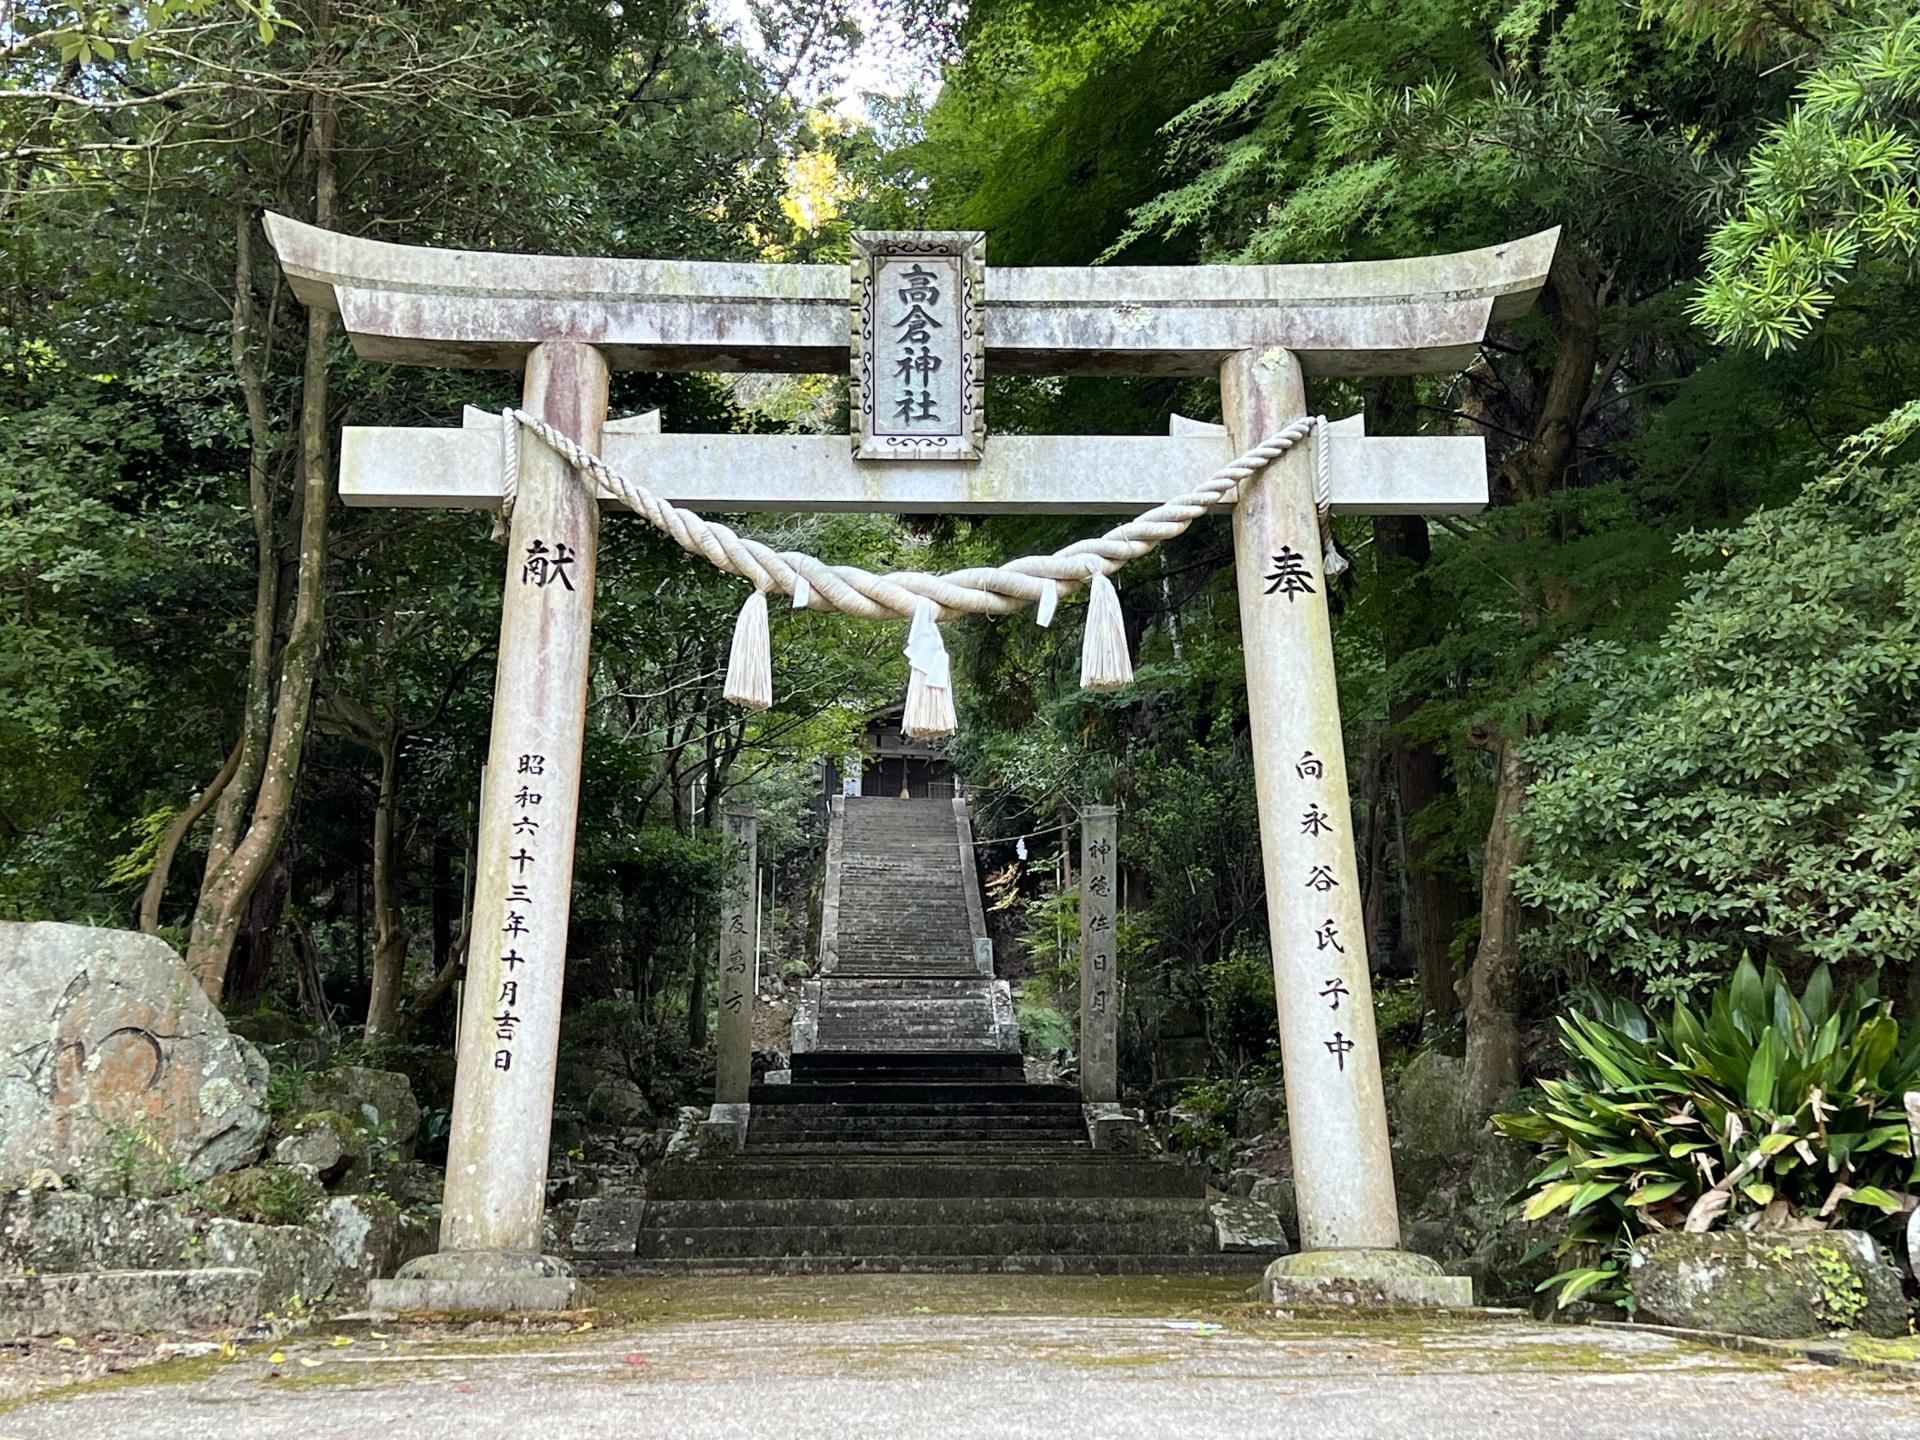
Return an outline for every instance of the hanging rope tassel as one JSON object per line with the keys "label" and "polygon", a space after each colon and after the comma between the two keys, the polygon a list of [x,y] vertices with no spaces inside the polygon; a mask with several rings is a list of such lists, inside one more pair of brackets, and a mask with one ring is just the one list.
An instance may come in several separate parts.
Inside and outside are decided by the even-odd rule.
{"label": "hanging rope tassel", "polygon": [[1116,588],[1104,573],[1096,571],[1090,579],[1088,608],[1083,639],[1081,685],[1085,689],[1102,690],[1118,688],[1133,683],[1134,675],[1127,644],[1124,621]]}
{"label": "hanging rope tassel", "polygon": [[756,590],[744,604],[736,621],[724,691],[725,700],[748,709],[765,710],[772,706],[772,683],[768,603],[765,592]]}
{"label": "hanging rope tassel", "polygon": [[1037,604],[1035,619],[1037,624],[1043,628],[1050,627],[1056,612],[1059,592],[1057,582],[1050,578],[1042,578],[1042,595]]}
{"label": "hanging rope tassel", "polygon": [[958,725],[952,697],[950,660],[937,623],[933,603],[923,598],[916,607],[904,651],[912,667],[903,720],[904,733],[914,738],[925,739],[953,735]]}

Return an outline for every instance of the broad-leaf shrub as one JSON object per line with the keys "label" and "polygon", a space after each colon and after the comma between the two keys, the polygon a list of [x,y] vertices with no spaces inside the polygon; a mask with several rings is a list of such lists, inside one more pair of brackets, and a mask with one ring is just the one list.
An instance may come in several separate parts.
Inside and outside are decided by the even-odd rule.
{"label": "broad-leaf shrub", "polygon": [[1624,1249],[1636,1236],[1663,1229],[1822,1227],[1865,1229],[1897,1247],[1918,1173],[1904,1094],[1920,1089],[1920,1035],[1903,1038],[1889,1008],[1866,983],[1837,998],[1828,969],[1819,967],[1799,997],[1771,964],[1763,975],[1744,959],[1702,1015],[1681,1001],[1656,1022],[1625,1001],[1596,1002],[1593,1014],[1569,1013],[1558,1022],[1570,1055],[1565,1078],[1540,1081],[1541,1097],[1525,1109],[1493,1117],[1501,1132],[1536,1146],[1546,1165],[1529,1183],[1523,1219],[1563,1215],[1569,1226],[1558,1252],[1581,1262],[1547,1281],[1563,1305],[1589,1291],[1622,1299]]}

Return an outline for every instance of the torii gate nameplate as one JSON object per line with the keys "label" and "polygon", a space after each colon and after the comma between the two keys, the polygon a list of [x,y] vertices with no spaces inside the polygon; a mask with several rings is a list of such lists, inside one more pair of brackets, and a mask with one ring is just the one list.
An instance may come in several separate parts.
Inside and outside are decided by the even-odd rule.
{"label": "torii gate nameplate", "polygon": [[[658,414],[603,425],[609,369],[846,373],[854,352],[844,268],[479,255],[353,239],[270,215],[267,228],[298,296],[338,312],[363,357],[432,365],[527,369],[524,405],[674,499],[724,510],[1114,511],[1154,504],[1307,415],[1305,376],[1421,373],[1456,369],[1472,359],[1490,321],[1523,312],[1543,285],[1558,232],[1452,256],[1329,265],[983,270],[978,359],[1010,375],[1219,375],[1226,427],[1176,421],[1167,437],[1002,437],[961,464],[941,455],[895,466],[857,457],[843,438],[660,435]],[[1304,1251],[1316,1251],[1313,1284],[1344,1276],[1366,1289],[1388,1272],[1367,1259],[1400,1241],[1314,498],[1315,460],[1325,460],[1336,512],[1462,514],[1486,503],[1484,447],[1473,437],[1367,437],[1345,422],[1321,428],[1243,484],[1232,514],[1262,852]],[[525,448],[507,561],[496,699],[440,1253],[408,1265],[404,1290],[375,1303],[443,1309],[512,1291],[527,1309],[570,1298],[564,1265],[539,1254],[587,670],[598,510],[555,454]],[[354,504],[489,505],[502,493],[496,417],[473,415],[461,430],[350,429],[342,446],[342,490]],[[913,411],[941,411],[943,392],[912,366],[887,378],[913,381]],[[540,815],[522,811],[513,784],[524,772],[542,779]],[[1406,1299],[1414,1257],[1397,1256],[1390,1290]],[[1435,1275],[1435,1297],[1464,1298]],[[504,970],[502,922],[516,969]],[[523,910],[538,935],[515,929]]]}
{"label": "torii gate nameplate", "polygon": [[850,340],[850,425],[855,457],[862,460],[974,461],[980,457],[984,428],[984,233],[971,232],[854,232]]}

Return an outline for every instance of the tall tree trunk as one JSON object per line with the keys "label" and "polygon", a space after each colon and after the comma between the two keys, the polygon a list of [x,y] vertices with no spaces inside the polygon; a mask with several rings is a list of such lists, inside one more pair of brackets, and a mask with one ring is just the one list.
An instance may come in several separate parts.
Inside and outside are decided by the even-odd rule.
{"label": "tall tree trunk", "polygon": [[444,958],[425,987],[415,994],[399,1017],[392,1037],[397,1041],[405,1041],[431,1009],[463,978],[473,922],[472,899],[477,860],[477,807],[467,820],[467,835],[462,847],[465,870],[459,904],[459,927],[449,941]]}
{"label": "tall tree trunk", "polygon": [[[391,719],[379,739],[380,777],[373,832],[372,881],[375,934],[369,999],[364,1034],[368,1041],[390,1038],[395,1033],[400,1009],[400,997],[410,938],[402,903],[402,861],[397,809],[401,744],[396,724]],[[397,704],[397,696],[391,696],[390,705]]]}
{"label": "tall tree trunk", "polygon": [[275,540],[272,490],[269,475],[273,437],[265,384],[253,358],[252,249],[253,217],[243,197],[235,199],[235,267],[230,342],[231,365],[240,389],[248,423],[249,445],[247,467],[249,502],[256,552],[256,590],[236,768],[222,792],[211,831],[202,881],[202,894],[232,853],[256,795],[264,762],[272,710],[272,662],[279,601],[279,554]]}
{"label": "tall tree trunk", "polygon": [[[1522,917],[1513,896],[1513,872],[1524,859],[1524,847],[1514,829],[1530,777],[1515,748],[1525,737],[1488,728],[1469,738],[1494,753],[1499,765],[1495,809],[1483,855],[1481,938],[1468,974],[1466,1105],[1475,1119],[1485,1116],[1517,1084],[1519,1045],[1516,995],[1520,961],[1518,946]],[[1549,271],[1544,306],[1554,324],[1557,346],[1530,440],[1503,462],[1500,475],[1510,496],[1519,503],[1540,502],[1564,486],[1577,461],[1578,428],[1592,385],[1600,341],[1595,297],[1580,274],[1580,257],[1574,244],[1562,242]],[[1565,608],[1573,599],[1562,578],[1549,569],[1535,577],[1540,611],[1551,613]],[[1530,526],[1539,539],[1551,541],[1544,519]]]}
{"label": "tall tree trunk", "polygon": [[1466,1054],[1464,1072],[1464,1104],[1475,1121],[1491,1113],[1515,1090],[1520,1080],[1517,990],[1521,963],[1520,943],[1521,915],[1513,884],[1514,872],[1525,859],[1526,844],[1513,828],[1531,777],[1514,739],[1491,729],[1477,731],[1473,740],[1493,753],[1498,771],[1494,812],[1485,848],[1480,938],[1471,970],[1466,1011]]}
{"label": "tall tree trunk", "polygon": [[144,888],[139,911],[139,929],[148,934],[157,934],[160,927],[159,913],[173,863],[179,848],[190,829],[219,797],[233,779],[239,767],[244,743],[236,741],[221,769],[199,796],[177,815],[166,831],[156,853],[153,869]]}
{"label": "tall tree trunk", "polygon": [[[234,942],[250,896],[284,837],[301,765],[324,638],[325,569],[330,477],[328,419],[328,354],[333,316],[323,309],[309,309],[300,422],[301,509],[295,607],[286,644],[282,652],[278,692],[259,787],[247,825],[229,855],[208,876],[195,914],[187,960],[207,994],[217,999],[222,992]],[[328,226],[334,209],[334,113],[332,97],[316,94],[311,103],[310,153],[314,166],[315,224]],[[316,40],[324,44],[326,9],[322,6]]]}
{"label": "tall tree trunk", "polygon": [[[1473,913],[1474,898],[1468,886],[1456,875],[1441,868],[1429,837],[1422,832],[1422,817],[1429,807],[1445,798],[1453,788],[1447,760],[1434,744],[1410,732],[1412,718],[1435,697],[1425,688],[1395,688],[1388,709],[1391,761],[1396,793],[1403,881],[1403,920],[1415,962],[1424,1014],[1442,1020],[1459,1012],[1452,945],[1464,921]],[[1383,640],[1389,666],[1415,648],[1430,642],[1432,607],[1424,602],[1427,587],[1422,573],[1432,554],[1426,519],[1416,516],[1377,517],[1373,525],[1377,573],[1392,592],[1383,598]]]}
{"label": "tall tree trunk", "polygon": [[[1415,965],[1424,1016],[1442,1022],[1460,1011],[1451,947],[1460,927],[1473,912],[1475,898],[1462,878],[1440,868],[1430,840],[1420,832],[1422,813],[1452,790],[1446,759],[1433,744],[1410,733],[1409,721],[1436,696],[1429,687],[1395,683],[1392,668],[1410,653],[1435,641],[1442,627],[1425,572],[1432,556],[1428,521],[1420,515],[1379,516],[1372,521],[1376,575],[1381,588],[1382,646],[1389,672],[1388,734],[1396,807],[1402,880],[1402,925]],[[1412,435],[1420,432],[1414,382],[1406,376],[1377,381],[1366,393],[1369,432],[1384,435]]]}

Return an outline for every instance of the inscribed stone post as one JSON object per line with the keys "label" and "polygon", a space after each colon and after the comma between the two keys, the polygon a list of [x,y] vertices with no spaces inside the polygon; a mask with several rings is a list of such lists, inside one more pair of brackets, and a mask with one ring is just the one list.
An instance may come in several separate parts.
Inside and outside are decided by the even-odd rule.
{"label": "inscribed stone post", "polygon": [[[572,880],[599,519],[596,499],[563,459],[535,440],[523,444],[518,497],[510,526],[489,759],[479,829],[479,852],[441,1235],[441,1251],[540,1252]],[[526,367],[523,407],[593,448],[599,447],[607,406],[609,369],[590,345],[556,342],[534,347]]]}
{"label": "inscribed stone post", "polygon": [[729,854],[727,877],[720,920],[718,1015],[716,1027],[716,1104],[743,1104],[748,1101],[751,1078],[754,1002],[757,989],[757,818],[751,809],[727,809],[722,825]]}
{"label": "inscribed stone post", "polygon": [[[1238,592],[1280,1037],[1303,1250],[1394,1248],[1400,1243],[1388,1133],[1372,1003],[1313,482],[1312,446],[1325,443],[1322,429],[1244,484],[1233,515]],[[1246,449],[1306,414],[1303,376],[1295,356],[1278,349],[1232,356],[1221,368],[1223,408],[1237,448]]]}
{"label": "inscribed stone post", "polygon": [[1080,1038],[1079,1061],[1083,1102],[1117,1102],[1117,1018],[1118,1006],[1116,917],[1116,810],[1110,805],[1090,805],[1083,811],[1081,825],[1080,947]]}

